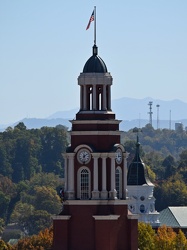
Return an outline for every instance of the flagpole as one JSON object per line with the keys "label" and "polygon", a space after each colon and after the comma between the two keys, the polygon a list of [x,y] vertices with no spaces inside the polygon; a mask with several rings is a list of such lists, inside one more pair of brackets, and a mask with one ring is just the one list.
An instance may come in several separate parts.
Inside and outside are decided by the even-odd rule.
{"label": "flagpole", "polygon": [[94,45],[96,45],[96,6],[94,6]]}

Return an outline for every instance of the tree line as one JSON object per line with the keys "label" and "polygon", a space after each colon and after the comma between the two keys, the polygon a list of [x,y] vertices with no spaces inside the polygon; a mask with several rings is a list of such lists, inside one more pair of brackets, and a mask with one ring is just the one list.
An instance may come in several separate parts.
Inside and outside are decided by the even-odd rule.
{"label": "tree line", "polygon": [[[62,181],[64,167],[64,163],[62,155],[69,143],[69,136],[66,127],[59,125],[54,128],[48,127],[43,127],[40,129],[27,129],[23,123],[20,123],[13,128],[9,127],[4,131],[0,133],[0,209],[1,213],[0,218],[0,235],[3,231],[4,226],[8,223],[18,223],[22,231],[26,235],[36,234],[41,230],[51,225],[50,215],[59,212],[61,204],[57,192],[63,184]],[[138,134],[141,145],[140,151],[141,157],[148,169],[149,174],[152,181],[155,185],[154,195],[156,199],[156,209],[160,211],[168,206],[176,206],[187,205],[187,133],[183,130],[175,130],[159,129],[155,130],[151,125],[145,125]],[[124,132],[122,138],[122,144],[124,144],[126,151],[130,153],[128,165],[133,158],[136,148],[136,139],[137,133],[133,133],[133,128],[127,132]]]}
{"label": "tree line", "polygon": [[[187,240],[183,232],[180,230],[176,232],[171,228],[165,226],[159,227],[157,231],[153,230],[150,224],[146,224],[141,221],[138,225],[138,248],[142,250],[187,250]],[[0,240],[0,249],[5,250],[23,250],[27,249],[34,250],[52,250],[53,235],[53,231],[52,227],[40,231],[37,235],[35,235],[21,239],[13,246],[4,242],[3,240]]]}
{"label": "tree line", "polygon": [[4,226],[10,223],[18,224],[20,229],[18,234],[31,235],[36,234],[41,230],[51,225],[51,214],[58,214],[61,210],[61,203],[58,195],[58,191],[63,184],[62,181],[64,165],[62,154],[66,149],[68,142],[67,128],[61,125],[54,127],[56,128],[43,127],[40,129],[27,129],[23,123],[20,123],[13,128],[9,127],[5,131],[0,133],[0,212],[0,234],[7,240],[6,235],[2,234],[3,232]]}

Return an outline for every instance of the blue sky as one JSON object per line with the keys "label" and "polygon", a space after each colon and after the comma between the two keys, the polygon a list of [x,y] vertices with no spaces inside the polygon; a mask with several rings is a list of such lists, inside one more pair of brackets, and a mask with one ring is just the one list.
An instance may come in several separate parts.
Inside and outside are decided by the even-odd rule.
{"label": "blue sky", "polygon": [[71,1],[53,0],[0,0],[0,124],[5,124],[17,121],[25,117],[45,118],[58,111],[79,107],[79,87],[77,83],[77,79],[86,61],[92,55],[93,37],[93,22],[89,30],[85,30],[90,16],[95,5],[97,6],[97,44],[99,48],[99,54],[105,62],[113,77],[112,99],[124,97],[129,97],[141,99],[147,97],[164,100],[179,99],[187,103],[187,0],[181,0],[136,0],[132,1],[120,0],[116,1],[96,0],[75,0]]}

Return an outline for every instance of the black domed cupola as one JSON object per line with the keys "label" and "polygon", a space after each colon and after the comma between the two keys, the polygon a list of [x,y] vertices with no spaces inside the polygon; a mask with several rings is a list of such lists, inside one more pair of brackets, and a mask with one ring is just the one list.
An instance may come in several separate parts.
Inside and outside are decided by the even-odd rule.
{"label": "black domed cupola", "polygon": [[98,56],[98,48],[94,43],[93,50],[93,54],[87,61],[83,69],[83,73],[105,73],[107,72],[107,68],[106,65],[102,59]]}
{"label": "black domed cupola", "polygon": [[135,185],[133,186],[140,185],[145,185],[145,184],[149,185],[153,185],[150,180],[148,176],[148,174],[147,169],[145,165],[141,159],[139,153],[139,149],[140,145],[138,137],[138,135],[137,134],[136,152],[136,153],[133,160],[130,165],[128,170],[127,181],[127,185]]}
{"label": "black domed cupola", "polygon": [[106,66],[104,62],[98,55],[98,48],[94,42],[93,49],[93,54],[87,61],[84,66],[83,71],[78,78],[78,83],[80,86],[80,110],[75,118],[80,119],[91,119],[95,120],[102,119],[115,119],[115,115],[112,111],[111,106],[111,93],[112,77],[108,71]]}

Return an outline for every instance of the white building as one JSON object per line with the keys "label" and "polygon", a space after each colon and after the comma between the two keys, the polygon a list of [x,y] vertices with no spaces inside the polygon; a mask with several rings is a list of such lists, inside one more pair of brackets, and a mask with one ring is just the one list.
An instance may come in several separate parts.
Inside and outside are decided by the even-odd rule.
{"label": "white building", "polygon": [[159,214],[155,209],[155,199],[153,195],[154,186],[149,179],[147,170],[145,165],[142,161],[139,155],[139,148],[140,144],[138,140],[138,136],[137,135],[136,152],[136,153],[134,158],[128,169],[127,182],[128,207],[131,213],[134,214],[138,214],[139,216],[139,221],[147,223],[149,223],[154,227],[158,227],[160,224],[159,218]]}

